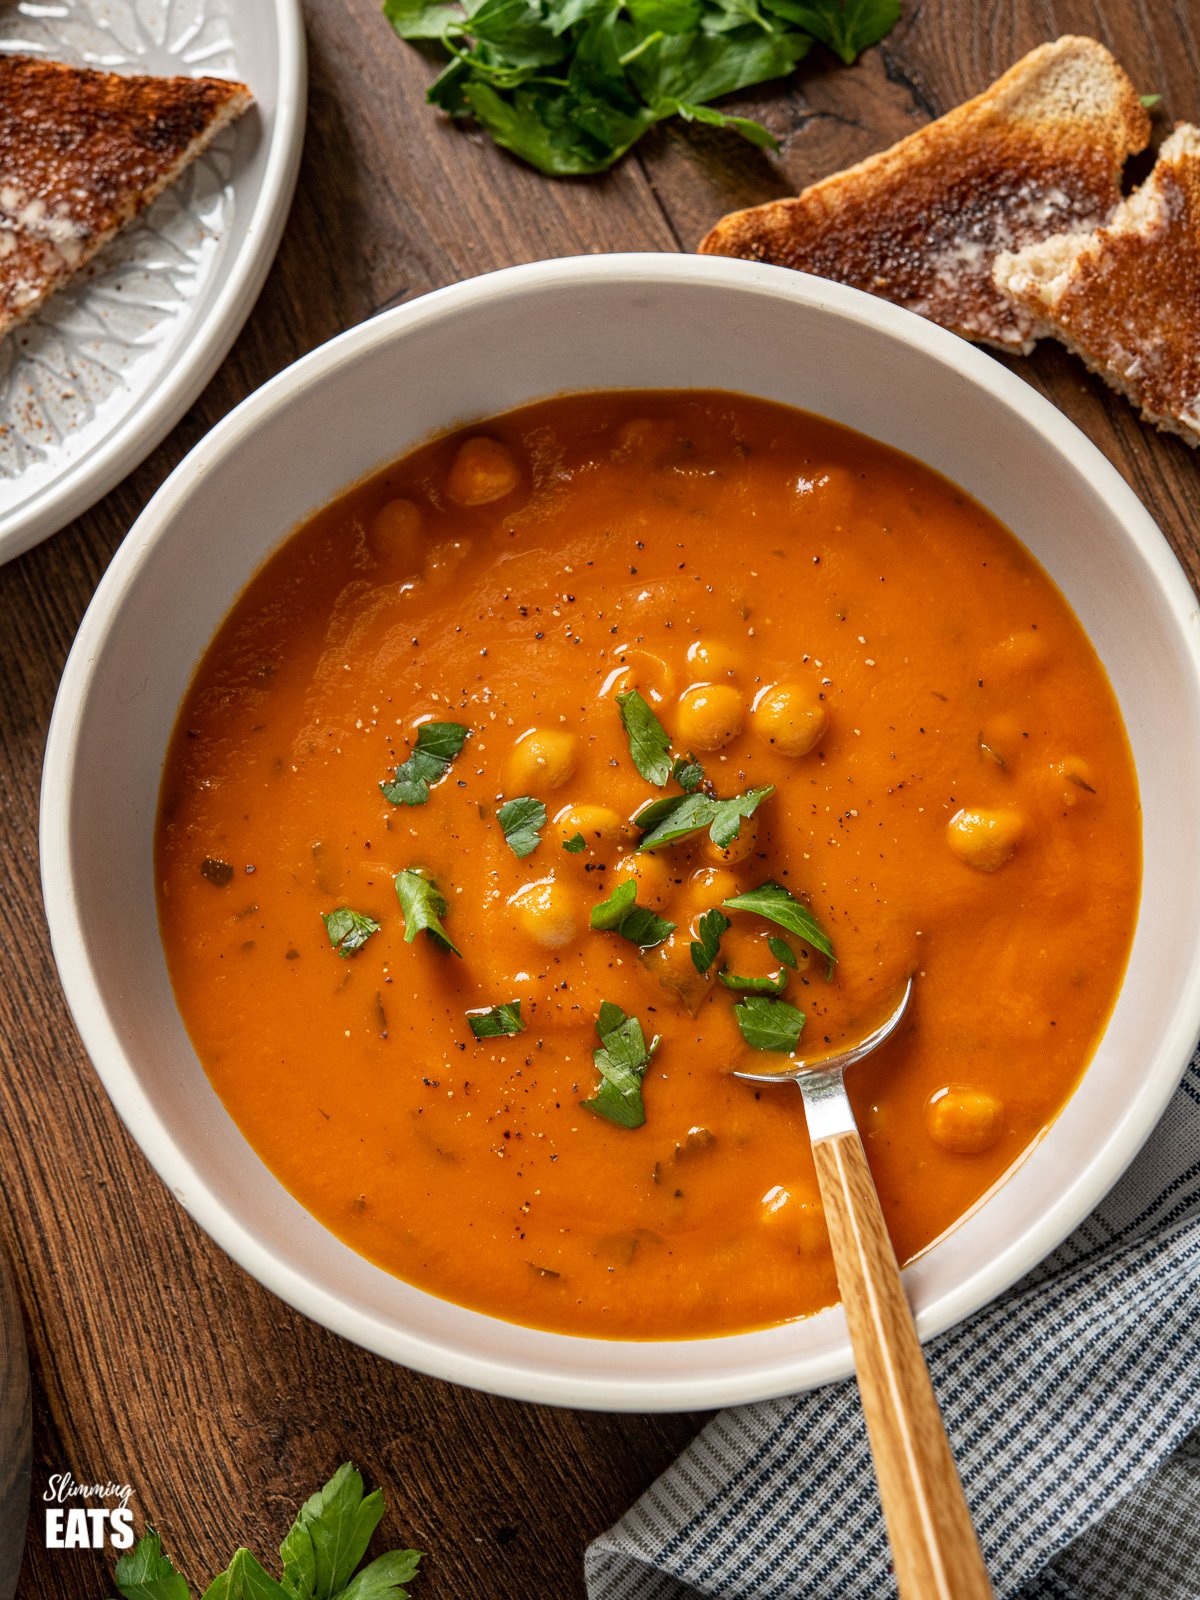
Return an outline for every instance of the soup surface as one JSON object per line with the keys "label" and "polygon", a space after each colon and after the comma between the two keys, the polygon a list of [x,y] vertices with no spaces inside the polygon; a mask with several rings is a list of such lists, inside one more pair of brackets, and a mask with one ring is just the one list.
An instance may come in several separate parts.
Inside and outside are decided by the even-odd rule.
{"label": "soup surface", "polygon": [[1135,772],[1114,698],[1083,632],[1054,586],[1008,531],[955,487],[914,461],[816,417],[729,394],[636,393],[561,397],[436,441],[344,496],[292,536],[249,585],[203,660],[180,716],[163,777],[157,856],[162,938],[182,1015],[216,1091],[265,1162],[310,1211],[363,1255],[431,1292],[529,1325],[609,1337],[715,1336],[818,1310],[837,1296],[798,1091],[740,1083],[730,1069],[830,1051],[879,1022],[915,970],[915,1000],[901,1034],[848,1080],[899,1258],[909,1259],[965,1214],[1036,1140],[1073,1090],[1112,1006],[1132,937],[1141,868]]}

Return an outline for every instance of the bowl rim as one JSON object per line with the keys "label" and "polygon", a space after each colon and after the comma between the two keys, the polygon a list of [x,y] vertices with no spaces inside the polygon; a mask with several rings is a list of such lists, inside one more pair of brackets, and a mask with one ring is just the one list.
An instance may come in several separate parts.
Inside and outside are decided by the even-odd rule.
{"label": "bowl rim", "polygon": [[[1116,469],[1074,423],[1022,379],[966,341],[908,311],[859,291],[783,268],[716,257],[627,253],[551,259],[497,270],[430,292],[342,333],[285,368],[231,411],[183,459],[140,514],[96,590],[64,668],[47,738],[41,797],[40,836],[43,895],[60,982],[85,1048],[117,1113],[161,1178],[210,1237],[247,1272],[289,1305],[360,1346],[417,1371],[515,1399],[590,1409],[682,1412],[765,1399],[848,1376],[854,1368],[847,1344],[827,1353],[779,1356],[729,1372],[637,1379],[558,1373],[527,1363],[451,1350],[354,1305],[282,1260],[209,1188],[147,1096],[114,1024],[84,940],[70,870],[73,759],[95,663],[149,554],[168,531],[195,481],[219,469],[224,454],[335,371],[369,350],[474,305],[566,286],[700,284],[807,305],[919,350],[951,378],[984,388],[994,402],[1016,413],[1103,496],[1159,587],[1195,683],[1200,688],[1200,609],[1187,578],[1161,531]],[[926,1341],[991,1302],[1053,1250],[1103,1198],[1147,1140],[1181,1079],[1200,1035],[1200,939],[1153,1063],[1140,1077],[1126,1111],[1088,1162],[1065,1182],[1056,1204],[976,1272],[915,1311],[919,1335]],[[557,1334],[580,1345],[644,1345],[653,1341],[600,1340]],[[700,1357],[712,1340],[666,1342]]]}

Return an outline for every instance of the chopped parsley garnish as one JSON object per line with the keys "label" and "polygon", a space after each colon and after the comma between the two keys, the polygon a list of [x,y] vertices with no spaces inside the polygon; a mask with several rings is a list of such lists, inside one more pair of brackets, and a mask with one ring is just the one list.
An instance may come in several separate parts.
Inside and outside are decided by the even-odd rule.
{"label": "chopped parsley garnish", "polygon": [[827,959],[829,976],[831,977],[836,958],[832,944],[812,912],[782,886],[773,882],[767,882],[753,889],[724,901],[725,908],[753,912],[779,925],[802,939]]}
{"label": "chopped parsley garnish", "polygon": [[701,916],[697,925],[698,939],[691,942],[690,948],[692,959],[697,971],[702,974],[706,972],[718,954],[721,938],[730,925],[730,921],[720,910],[711,909]]}
{"label": "chopped parsley garnish", "polygon": [[491,1008],[467,1013],[469,1025],[475,1038],[482,1039],[514,1035],[524,1031],[526,1026],[521,1017],[521,1001],[517,1000],[496,1005]]}
{"label": "chopped parsley garnish", "polygon": [[674,117],[732,129],[758,147],[777,147],[772,134],[761,123],[717,109],[709,103],[763,82],[788,76],[817,39],[848,63],[887,33],[900,14],[899,0],[598,0],[412,0],[384,0],[385,14],[400,37],[437,46],[447,59],[426,98],[455,119],[475,118],[496,143],[550,176],[603,172],[661,120]]}
{"label": "chopped parsley garnish", "polygon": [[629,741],[630,753],[635,766],[643,778],[658,787],[665,786],[672,774],[672,763],[669,755],[670,739],[648,703],[638,691],[634,689],[616,696],[616,704]]}
{"label": "chopped parsley garnish", "polygon": [[605,1001],[601,1006],[596,1028],[601,1043],[592,1056],[601,1079],[593,1097],[581,1103],[587,1110],[625,1128],[634,1129],[646,1123],[641,1081],[660,1040],[656,1035],[647,1046],[640,1022],[636,1017],[629,1017],[616,1003]]}
{"label": "chopped parsley garnish", "polygon": [[687,758],[680,757],[675,760],[671,775],[673,780],[687,793],[693,793],[705,783],[705,775],[703,767],[690,754]]}
{"label": "chopped parsley garnish", "polygon": [[[346,1600],[409,1600],[405,1585],[415,1577],[422,1553],[409,1549],[394,1549],[381,1554],[355,1574],[385,1510],[380,1491],[365,1496],[362,1476],[347,1462],[323,1488],[306,1501],[280,1547],[281,1581],[272,1577],[246,1548],[238,1549],[228,1567],[203,1590],[204,1600]],[[121,1600],[190,1600],[191,1586],[162,1549],[160,1537],[149,1527],[134,1549],[117,1559],[113,1581]]]}
{"label": "chopped parsley garnish", "polygon": [[504,832],[506,841],[515,854],[520,858],[526,857],[534,851],[540,842],[540,830],[546,825],[547,815],[545,805],[541,801],[531,797],[519,797],[507,802],[497,810],[497,818]]}
{"label": "chopped parsley garnish", "polygon": [[424,931],[439,948],[461,957],[461,953],[448,936],[440,920],[447,910],[447,904],[433,879],[414,869],[404,869],[395,875],[395,887],[405,921],[405,941],[410,944],[414,942],[418,933]]}
{"label": "chopped parsley garnish", "polygon": [[380,783],[380,788],[386,799],[394,805],[412,806],[426,804],[430,788],[442,780],[461,751],[470,730],[454,722],[427,722],[418,727],[415,746],[406,760],[396,768],[394,780]]}
{"label": "chopped parsley garnish", "polygon": [[653,948],[667,939],[674,930],[675,924],[649,909],[636,904],[636,880],[630,879],[618,885],[609,898],[593,907],[590,919],[592,929],[603,931],[614,931],[624,938],[644,949]]}
{"label": "chopped parsley garnish", "polygon": [[743,976],[723,971],[718,974],[719,981],[727,988],[739,992],[777,996],[783,993],[787,985],[788,977],[787,972],[782,968],[773,974],[762,976]]}
{"label": "chopped parsley garnish", "polygon": [[380,925],[367,915],[359,913],[348,907],[341,907],[330,913],[321,915],[332,946],[341,957],[347,958],[362,947],[370,936],[380,930]]}
{"label": "chopped parsley garnish", "polygon": [[663,799],[646,808],[634,818],[635,826],[646,831],[637,848],[643,851],[663,848],[695,833],[707,830],[711,840],[719,849],[725,849],[738,837],[743,819],[752,815],[759,805],[774,792],[774,785],[769,785],[723,800],[697,793]]}
{"label": "chopped parsley garnish", "polygon": [[582,832],[577,832],[570,838],[563,841],[562,846],[563,850],[573,854],[580,853],[586,849],[586,841]]}
{"label": "chopped parsley garnish", "polygon": [[786,967],[795,971],[798,967],[798,960],[787,941],[777,936],[770,936],[767,941],[768,947],[774,956]]}
{"label": "chopped parsley garnish", "polygon": [[795,1050],[805,1023],[805,1014],[788,1002],[759,995],[752,995],[734,1006],[734,1012],[744,1040],[754,1049],[789,1054]]}

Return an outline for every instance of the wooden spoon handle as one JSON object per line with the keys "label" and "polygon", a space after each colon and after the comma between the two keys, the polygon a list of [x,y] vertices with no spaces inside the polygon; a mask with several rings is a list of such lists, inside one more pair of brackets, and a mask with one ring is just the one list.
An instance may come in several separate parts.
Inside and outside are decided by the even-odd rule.
{"label": "wooden spoon handle", "polygon": [[856,1132],[843,1132],[814,1141],[813,1151],[840,1287],[855,1355],[858,1381],[894,1560],[898,1587],[903,1600],[991,1600],[993,1593],[960,1483],[861,1141]]}

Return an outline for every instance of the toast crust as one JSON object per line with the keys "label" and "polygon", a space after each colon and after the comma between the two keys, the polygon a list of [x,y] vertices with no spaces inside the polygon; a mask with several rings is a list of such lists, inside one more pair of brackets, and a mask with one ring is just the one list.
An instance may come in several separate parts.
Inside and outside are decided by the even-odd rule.
{"label": "toast crust", "polygon": [[139,214],[253,99],[244,84],[209,78],[124,76],[18,55],[0,55],[0,338],[85,265],[118,229]]}
{"label": "toast crust", "polygon": [[1148,116],[1127,76],[1109,52],[1095,40],[1069,35],[1031,52],[980,95],[884,151],[805,189],[799,196],[728,215],[700,243],[700,252],[740,256],[812,272],[891,299],[971,339],[1026,353],[1036,340],[1036,322],[1027,310],[998,292],[990,273],[997,254],[1069,229],[1093,229],[1107,218],[1120,199],[1120,176],[1127,155],[1145,147],[1151,133]]}
{"label": "toast crust", "polygon": [[996,283],[1109,383],[1139,407],[1143,415],[1162,430],[1177,433],[1193,446],[1200,446],[1200,129],[1177,123],[1146,182],[1119,206],[1107,224],[1091,234],[1062,236],[996,259]]}

